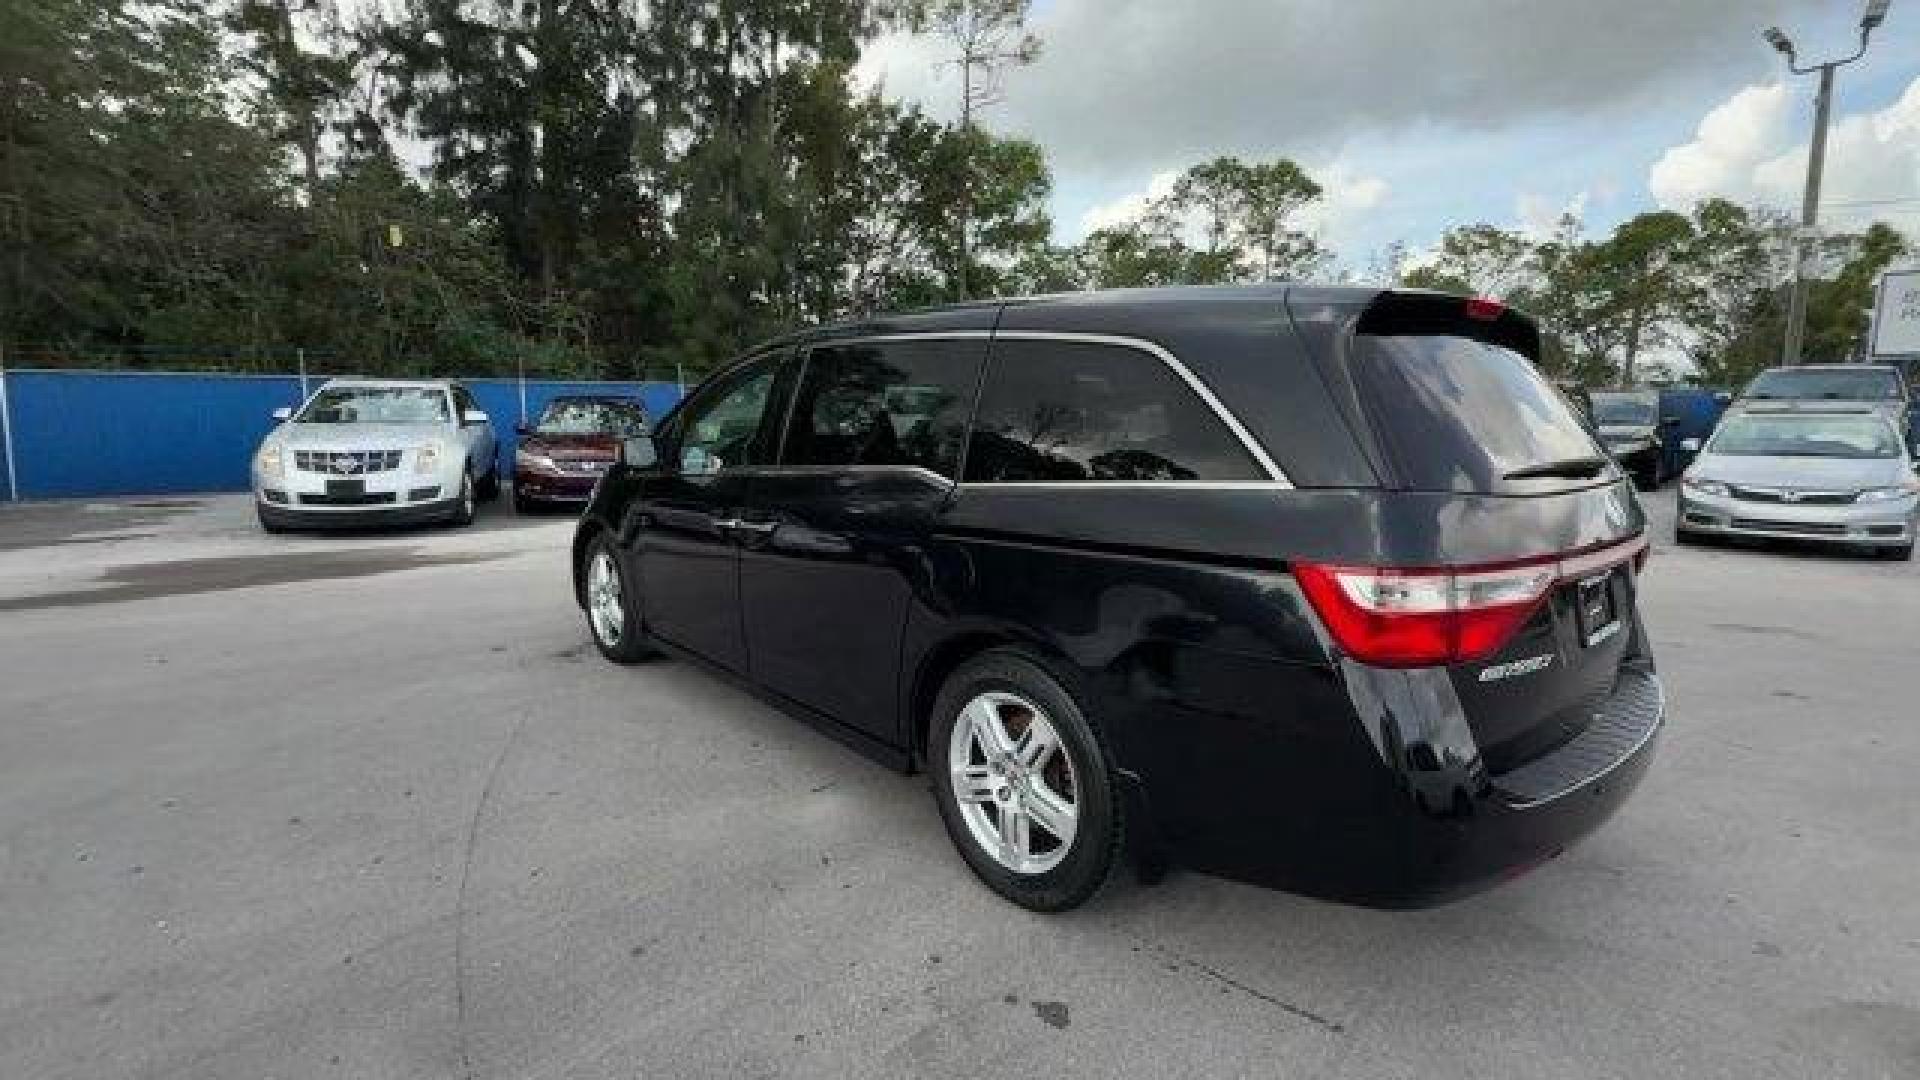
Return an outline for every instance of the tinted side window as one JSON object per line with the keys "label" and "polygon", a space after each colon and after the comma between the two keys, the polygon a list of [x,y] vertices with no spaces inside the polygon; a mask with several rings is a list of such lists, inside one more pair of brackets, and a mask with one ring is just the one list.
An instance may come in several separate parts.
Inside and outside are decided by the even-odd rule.
{"label": "tinted side window", "polygon": [[985,351],[980,341],[927,341],[862,343],[817,347],[807,354],[804,377],[796,395],[781,463],[795,466],[919,466],[953,479],[957,474],[962,442]]}
{"label": "tinted side window", "polygon": [[1269,479],[1218,417],[1160,358],[1137,349],[1108,344],[1009,340],[997,341],[968,452],[966,479],[971,482],[1194,481],[1235,482]]}
{"label": "tinted side window", "polygon": [[776,370],[774,363],[762,361],[726,376],[722,381],[703,387],[678,416],[672,437],[681,473],[701,476],[762,463],[760,429]]}

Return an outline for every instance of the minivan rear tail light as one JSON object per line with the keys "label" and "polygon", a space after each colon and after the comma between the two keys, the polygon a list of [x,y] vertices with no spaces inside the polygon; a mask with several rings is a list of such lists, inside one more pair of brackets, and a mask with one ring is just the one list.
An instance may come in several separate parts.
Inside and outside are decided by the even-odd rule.
{"label": "minivan rear tail light", "polygon": [[1471,663],[1488,657],[1503,649],[1560,581],[1601,571],[1638,558],[1648,545],[1644,537],[1597,550],[1489,566],[1428,569],[1369,567],[1297,562],[1292,573],[1340,649],[1357,661],[1377,667],[1405,668]]}

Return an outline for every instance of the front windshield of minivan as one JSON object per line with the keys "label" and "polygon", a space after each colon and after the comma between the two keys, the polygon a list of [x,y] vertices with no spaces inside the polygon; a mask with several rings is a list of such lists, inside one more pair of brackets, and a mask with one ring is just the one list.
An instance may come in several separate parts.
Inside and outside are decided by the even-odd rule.
{"label": "front windshield of minivan", "polygon": [[372,424],[417,425],[447,423],[451,419],[446,393],[438,388],[394,386],[341,386],[327,388],[318,393],[297,418],[297,422],[308,424]]}
{"label": "front windshield of minivan", "polygon": [[1757,377],[1748,389],[1746,396],[1758,399],[1803,400],[1893,400],[1901,397],[1901,386],[1898,374],[1889,370],[1830,368],[1798,368],[1794,369],[1768,371]]}
{"label": "front windshield of minivan", "polygon": [[1751,457],[1805,457],[1877,459],[1897,457],[1903,450],[1891,426],[1877,417],[1861,416],[1834,417],[1798,415],[1765,416],[1737,416],[1725,422],[1706,450],[1715,455]]}

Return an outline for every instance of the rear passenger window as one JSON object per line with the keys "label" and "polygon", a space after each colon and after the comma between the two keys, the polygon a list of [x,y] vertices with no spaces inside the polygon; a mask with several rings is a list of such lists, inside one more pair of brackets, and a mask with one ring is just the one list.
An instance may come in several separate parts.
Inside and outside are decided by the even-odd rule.
{"label": "rear passenger window", "polygon": [[924,468],[951,479],[956,477],[966,423],[984,357],[984,344],[976,340],[928,340],[821,346],[808,352],[803,380],[793,406],[782,465],[820,467],[891,466]]}
{"label": "rear passenger window", "polygon": [[1000,483],[1190,481],[1236,482],[1268,479],[1220,418],[1158,357],[1137,349],[1109,344],[1006,340],[995,342],[993,358],[968,452],[967,481]]}
{"label": "rear passenger window", "polygon": [[1556,464],[1604,459],[1604,453],[1567,403],[1523,353],[1462,336],[1417,334],[1379,336],[1363,333],[1355,336],[1355,371],[1380,435],[1390,450],[1407,489],[1485,493],[1504,491],[1520,480],[1532,491],[1547,487],[1584,487],[1597,481],[1573,468],[1567,476],[1527,479],[1530,470],[1550,473]]}

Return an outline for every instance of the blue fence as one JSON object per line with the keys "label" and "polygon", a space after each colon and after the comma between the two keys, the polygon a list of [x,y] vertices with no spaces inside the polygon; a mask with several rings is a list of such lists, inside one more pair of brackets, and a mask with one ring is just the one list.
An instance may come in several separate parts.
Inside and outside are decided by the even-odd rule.
{"label": "blue fence", "polygon": [[[16,491],[19,499],[178,493],[246,489],[251,453],[272,426],[272,410],[301,403],[301,386],[298,377],[134,372],[7,370],[4,375],[11,453],[0,453],[0,501]],[[662,416],[679,398],[679,388],[673,383],[528,381],[524,386],[525,416],[533,418],[552,397],[583,392],[640,397],[655,418]],[[512,379],[463,380],[496,423],[503,463],[509,463],[516,442],[514,426],[522,417],[522,384]],[[312,379],[308,389],[317,389],[324,380]]]}

